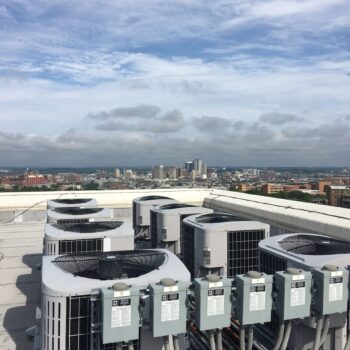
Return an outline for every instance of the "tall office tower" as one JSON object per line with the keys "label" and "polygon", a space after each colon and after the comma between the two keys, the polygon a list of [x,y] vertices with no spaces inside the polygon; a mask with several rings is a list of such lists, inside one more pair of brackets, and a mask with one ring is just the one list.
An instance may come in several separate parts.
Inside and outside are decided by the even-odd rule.
{"label": "tall office tower", "polygon": [[186,169],[188,174],[190,174],[193,169],[194,171],[194,166],[193,161],[186,161],[185,165],[185,169]]}
{"label": "tall office tower", "polygon": [[127,169],[126,171],[125,169],[124,176],[124,180],[127,181],[131,180],[133,177],[133,171],[131,169]]}
{"label": "tall office tower", "polygon": [[119,178],[121,173],[119,168],[116,168],[115,171],[115,177],[118,178]]}
{"label": "tall office tower", "polygon": [[160,165],[157,165],[153,167],[152,172],[152,178],[155,179],[163,179],[164,177],[164,167],[161,163]]}
{"label": "tall office tower", "polygon": [[193,170],[197,171],[198,175],[201,175],[202,174],[203,160],[199,159],[195,159],[194,161],[193,159]]}

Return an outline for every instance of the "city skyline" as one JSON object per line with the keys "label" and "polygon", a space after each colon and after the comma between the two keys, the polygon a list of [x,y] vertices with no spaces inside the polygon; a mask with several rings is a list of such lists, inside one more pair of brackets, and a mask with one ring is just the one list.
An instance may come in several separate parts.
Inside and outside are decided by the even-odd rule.
{"label": "city skyline", "polygon": [[205,3],[195,0],[166,2],[158,0],[148,1],[113,1],[101,6],[98,1],[53,2],[42,0],[34,3],[20,0],[0,3],[0,122],[0,167],[20,166],[39,167],[85,167],[153,165],[162,161],[166,164],[182,164],[184,159],[202,158],[210,165],[273,167],[280,166],[346,166],[350,164],[350,57],[349,50],[350,4],[344,0],[227,1],[219,0],[214,3]]}

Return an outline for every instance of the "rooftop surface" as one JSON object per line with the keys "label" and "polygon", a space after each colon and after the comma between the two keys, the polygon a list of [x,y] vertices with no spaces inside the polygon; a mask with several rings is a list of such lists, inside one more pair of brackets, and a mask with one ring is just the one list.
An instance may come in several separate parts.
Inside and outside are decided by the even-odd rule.
{"label": "rooftop surface", "polygon": [[44,222],[28,222],[24,223],[0,224],[0,283],[1,287],[0,310],[0,317],[3,321],[0,327],[0,349],[6,350],[8,349],[27,350],[32,348],[33,344],[28,338],[25,333],[26,329],[34,325],[36,307],[38,304],[40,296],[40,273],[36,268],[36,264],[41,262],[43,232]]}
{"label": "rooftop surface", "polygon": [[[35,265],[41,262],[42,246],[46,204],[46,199],[62,197],[62,193],[48,192],[30,193],[0,194],[0,316],[1,320],[0,339],[0,350],[27,350],[32,348],[32,344],[25,334],[25,330],[34,325],[36,308],[38,304],[40,295],[40,274]],[[344,238],[350,241],[350,210],[346,209],[245,194],[234,192],[203,189],[190,189],[166,190],[116,191],[80,191],[76,193],[64,192],[65,198],[95,197],[99,205],[114,208],[114,218],[130,218],[132,198],[150,194],[157,194],[171,197],[183,202],[199,205],[204,202],[206,206],[218,211],[224,211],[269,223],[283,224],[289,227],[294,227],[301,232],[318,232],[338,238]]]}

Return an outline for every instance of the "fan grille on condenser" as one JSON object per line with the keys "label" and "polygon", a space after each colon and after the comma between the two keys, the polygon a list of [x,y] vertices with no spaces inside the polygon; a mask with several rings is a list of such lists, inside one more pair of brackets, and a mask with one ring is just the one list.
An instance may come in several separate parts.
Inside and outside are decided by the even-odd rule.
{"label": "fan grille on condenser", "polygon": [[61,208],[55,208],[54,211],[62,214],[79,215],[92,214],[97,213],[103,210],[103,208],[81,208],[71,207],[73,208],[67,207],[63,207]]}
{"label": "fan grille on condenser", "polygon": [[121,221],[99,221],[101,222],[81,223],[71,223],[57,224],[53,224],[54,227],[61,230],[66,231],[78,233],[94,233],[107,231],[115,229],[121,226],[124,223]]}
{"label": "fan grille on condenser", "polygon": [[247,220],[230,214],[220,213],[212,213],[208,214],[205,214],[200,216],[195,219],[199,223],[220,223],[224,222],[241,221],[247,221]]}
{"label": "fan grille on condenser", "polygon": [[152,200],[165,199],[171,199],[171,198],[163,196],[151,195],[149,196],[145,196],[140,198],[141,201],[148,201]]}
{"label": "fan grille on condenser", "polygon": [[80,204],[85,203],[91,200],[90,198],[86,198],[84,199],[57,199],[53,200],[54,202],[62,204]]}
{"label": "fan grille on condenser", "polygon": [[99,254],[68,255],[57,257],[53,262],[57,267],[66,272],[77,276],[94,279],[104,280],[117,279],[134,278],[150,272],[158,268],[164,263],[166,255],[164,252],[152,250],[144,250],[140,251],[129,251],[111,252]]}
{"label": "fan grille on condenser", "polygon": [[328,237],[309,235],[295,235],[293,236],[287,237],[280,241],[279,244],[283,249],[289,252],[306,255],[322,255],[345,254],[350,254],[350,242],[343,241]]}
{"label": "fan grille on condenser", "polygon": [[160,207],[160,209],[164,210],[171,209],[185,208],[190,207],[194,207],[196,206],[192,205],[181,203],[174,203],[170,204],[167,204]]}

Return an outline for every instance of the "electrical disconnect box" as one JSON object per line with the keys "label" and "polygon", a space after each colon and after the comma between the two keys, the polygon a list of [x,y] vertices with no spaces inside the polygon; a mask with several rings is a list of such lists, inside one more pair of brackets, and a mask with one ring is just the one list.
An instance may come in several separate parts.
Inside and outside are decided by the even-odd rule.
{"label": "electrical disconnect box", "polygon": [[307,317],[310,316],[311,294],[312,276],[310,272],[294,268],[289,268],[285,271],[280,271],[275,274],[275,284],[277,295],[275,300],[276,312],[281,320],[288,320]]}
{"label": "electrical disconnect box", "polygon": [[260,323],[270,322],[271,318],[272,300],[272,292],[273,276],[254,271],[250,271],[243,275],[239,275],[235,276],[236,286],[235,315],[242,325],[250,325]]}
{"label": "electrical disconnect box", "polygon": [[150,290],[151,306],[151,327],[154,337],[159,337],[163,336],[180,334],[186,332],[186,326],[187,314],[186,303],[188,284],[183,282],[175,281],[169,278],[164,278],[157,284],[152,284],[149,286]]}
{"label": "electrical disconnect box", "polygon": [[140,290],[134,287],[131,287],[124,283],[115,283],[112,288],[102,288],[101,291],[102,319],[102,340],[103,344],[114,343],[134,340],[139,338],[139,331],[140,323],[139,308]]}
{"label": "electrical disconnect box", "polygon": [[348,270],[337,267],[333,265],[325,265],[322,269],[313,269],[313,276],[315,288],[314,301],[313,309],[322,315],[326,315],[345,312],[347,311],[348,295],[348,284],[349,274]]}
{"label": "electrical disconnect box", "polygon": [[198,278],[194,280],[195,304],[195,322],[197,326],[202,331],[226,327],[230,326],[231,312],[231,299],[232,279],[228,279],[225,277],[220,277],[216,275],[208,275],[204,278]]}

